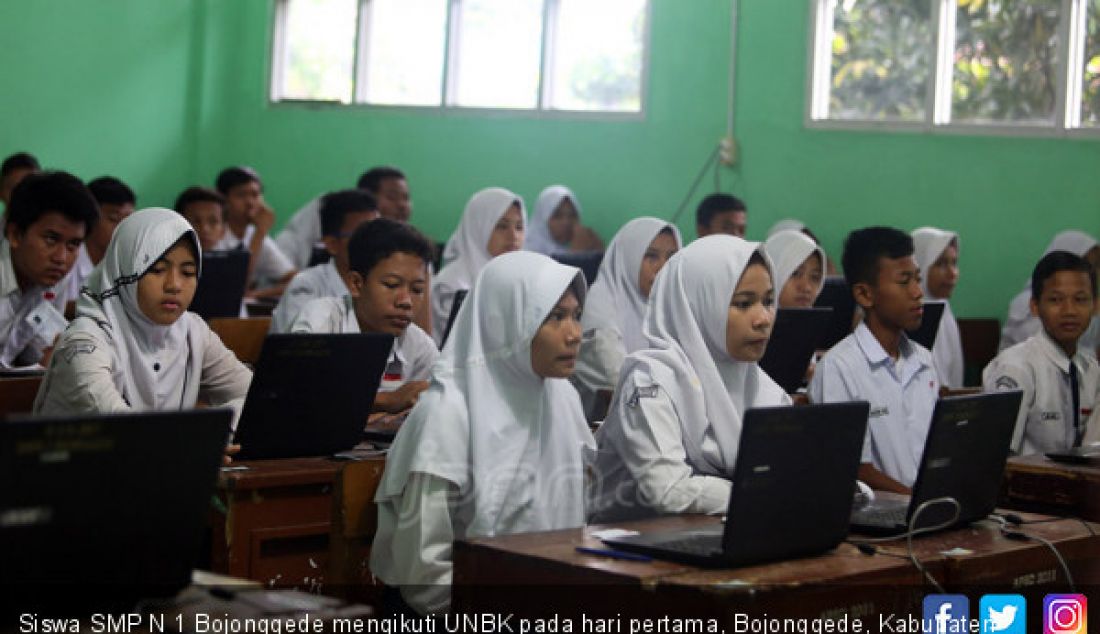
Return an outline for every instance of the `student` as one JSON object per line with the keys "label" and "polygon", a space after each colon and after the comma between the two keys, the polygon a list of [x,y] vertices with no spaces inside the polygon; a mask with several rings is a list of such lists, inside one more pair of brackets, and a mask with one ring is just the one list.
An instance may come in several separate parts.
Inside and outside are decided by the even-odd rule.
{"label": "student", "polygon": [[186,219],[196,233],[202,251],[217,251],[226,233],[225,216],[225,210],[226,202],[224,197],[216,191],[203,187],[196,186],[185,189],[176,199],[174,209]]}
{"label": "student", "polygon": [[775,285],[777,289],[779,308],[811,308],[823,288],[824,278],[825,254],[817,243],[800,231],[784,230],[771,235],[764,244],[765,250],[772,262],[775,269]]}
{"label": "student", "polygon": [[1056,452],[1079,446],[1087,436],[1096,436],[1097,415],[1093,413],[1100,402],[1100,368],[1094,355],[1082,349],[1078,342],[1092,318],[1096,289],[1096,270],[1087,260],[1073,253],[1055,250],[1044,256],[1035,267],[1032,275],[1030,308],[1040,321],[1042,330],[1028,339],[1001,352],[983,371],[983,385],[986,390],[1023,390],[1023,397],[1012,442],[1012,450],[1021,454]]}
{"label": "student", "polygon": [[348,289],[342,294],[313,299],[304,305],[289,328],[290,333],[382,333],[394,335],[396,339],[374,405],[376,412],[402,413],[414,405],[420,393],[428,387],[427,379],[439,355],[438,348],[432,338],[412,322],[414,299],[425,292],[432,251],[429,241],[410,225],[383,218],[358,225],[344,250],[349,270],[344,276]]}
{"label": "student", "polygon": [[750,408],[791,404],[789,396],[756,365],[763,356],[774,320],[774,292],[771,268],[760,244],[725,235],[700,238],[673,256],[656,279],[642,328],[649,345],[626,358],[608,417],[598,430],[593,522],[610,522],[674,513],[722,513],[727,509],[731,486],[727,478],[735,466],[744,411]]}
{"label": "student", "polygon": [[331,256],[328,262],[306,269],[294,277],[273,313],[271,327],[272,333],[289,332],[291,325],[305,305],[313,299],[328,297],[342,298],[348,294],[347,276],[349,272],[348,249],[349,240],[358,226],[379,217],[377,202],[371,194],[356,188],[329,193],[322,198],[321,207],[322,230],[326,249]]}
{"label": "student", "polygon": [[958,259],[958,234],[930,227],[921,227],[911,233],[914,243],[915,259],[921,271],[922,289],[929,300],[944,302],[944,310],[932,348],[933,364],[941,386],[952,388],[963,388],[965,365],[958,324],[951,310],[949,301],[959,278]]}
{"label": "student", "polygon": [[297,270],[268,235],[275,221],[275,214],[262,197],[262,183],[258,174],[249,167],[231,167],[222,171],[216,179],[216,188],[226,199],[226,220],[227,230],[218,246],[219,250],[246,249],[254,256],[250,259],[248,278],[251,289],[246,292],[246,297],[279,297]]}
{"label": "student", "polygon": [[582,323],[583,341],[572,381],[580,394],[588,420],[601,420],[606,410],[606,398],[601,398],[600,392],[610,393],[617,386],[624,356],[647,346],[641,327],[656,274],[682,246],[680,234],[675,226],[657,218],[643,217],[629,221],[613,238],[601,264],[596,280],[589,291]]}
{"label": "student", "polygon": [[120,223],[101,262],[87,281],[87,292],[77,302],[77,316],[62,336],[34,404],[36,414],[67,415],[113,412],[190,409],[200,400],[216,407],[245,397],[252,374],[222,343],[199,316],[186,311],[194,295],[201,269],[201,252],[196,234],[182,217],[172,210],[155,208],[138,211]]}
{"label": "student", "polygon": [[107,175],[89,182],[87,187],[98,205],[99,211],[98,219],[79,250],[74,265],[65,281],[67,301],[74,301],[79,297],[81,288],[93,269],[103,258],[113,233],[121,221],[133,213],[136,199],[132,189],[119,179]]}
{"label": "student", "polygon": [[32,155],[25,152],[18,152],[7,157],[0,165],[0,200],[5,204],[5,210],[10,207],[12,193],[15,187],[22,179],[31,174],[41,171],[40,162]]}
{"label": "student", "polygon": [[[999,343],[999,350],[1004,350],[1029,338],[1040,331],[1040,320],[1030,309],[1030,302],[1032,294],[1031,288],[1025,288],[1011,301]],[[1080,231],[1071,230],[1058,233],[1045,250],[1044,255],[1057,251],[1066,251],[1084,258],[1096,269],[1100,268],[1100,243],[1092,236]],[[1094,318],[1079,345],[1094,352],[1100,342],[1100,333],[1097,332],[1100,320]]]}
{"label": "student", "polygon": [[425,392],[396,437],[377,493],[378,527],[371,553],[371,571],[389,586],[399,586],[403,599],[419,613],[443,612],[448,608],[452,573],[452,545],[454,540],[577,527],[585,523],[584,463],[595,447],[576,393],[568,381],[581,340],[580,315],[586,288],[581,273],[539,254],[524,252],[506,254],[485,265],[455,324],[453,336],[433,370],[431,387]]}
{"label": "student", "polygon": [[[781,231],[797,231],[809,238],[820,247],[820,240],[805,224],[798,220],[794,219],[784,219],[773,224],[766,234],[768,240]],[[822,250],[825,260],[825,276],[837,276],[838,272],[832,259]]]}
{"label": "student", "polygon": [[[98,213],[95,201],[79,179],[65,172],[43,172],[26,176],[12,193],[5,226],[6,241],[0,242],[0,368],[22,367],[48,361],[44,356],[53,344],[55,336],[64,326],[63,312],[67,301],[62,283],[73,266],[81,244],[96,222]],[[38,316],[38,326],[31,325]]]}
{"label": "student", "polygon": [[566,187],[558,185],[545,188],[539,195],[525,245],[525,249],[550,256],[573,252],[598,251],[603,249],[603,243],[595,232],[581,224],[581,207],[574,193]]}
{"label": "student", "polygon": [[477,192],[468,201],[458,227],[449,239],[444,255],[444,269],[431,281],[432,334],[437,342],[441,342],[455,293],[461,290],[469,290],[480,271],[491,259],[507,252],[519,250],[524,246],[526,215],[523,200],[512,192],[502,188],[492,187]]}
{"label": "student", "polygon": [[920,270],[913,256],[913,241],[909,235],[889,227],[871,227],[851,232],[845,241],[842,265],[855,301],[866,315],[855,331],[829,350],[818,364],[808,391],[810,401],[817,403],[860,400],[870,401],[870,412],[859,478],[874,489],[908,493],[915,480],[939,388],[930,352],[906,337],[905,330],[919,327],[923,310]]}
{"label": "student", "polygon": [[744,238],[747,228],[747,207],[741,199],[725,193],[714,193],[704,197],[696,209],[696,219],[697,237],[703,237],[714,234],[724,234]]}

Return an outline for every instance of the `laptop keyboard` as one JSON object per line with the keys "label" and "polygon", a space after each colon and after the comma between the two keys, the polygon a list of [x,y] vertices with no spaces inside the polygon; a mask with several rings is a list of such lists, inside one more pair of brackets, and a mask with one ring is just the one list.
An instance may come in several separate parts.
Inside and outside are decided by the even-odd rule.
{"label": "laptop keyboard", "polygon": [[858,511],[853,515],[854,523],[863,525],[882,526],[903,526],[907,524],[907,520],[908,506],[897,506],[899,507],[877,508],[869,508]]}
{"label": "laptop keyboard", "polygon": [[710,556],[722,553],[722,534],[716,535],[696,535],[688,537],[676,538],[661,542],[659,546],[666,549],[695,555],[706,556]]}

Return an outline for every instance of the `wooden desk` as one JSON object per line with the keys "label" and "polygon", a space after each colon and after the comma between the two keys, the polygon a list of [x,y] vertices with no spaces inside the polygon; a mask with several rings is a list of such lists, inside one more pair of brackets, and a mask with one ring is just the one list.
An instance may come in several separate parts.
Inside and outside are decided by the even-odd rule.
{"label": "wooden desk", "polygon": [[381,480],[385,464],[385,455],[379,455],[343,464],[337,477],[333,498],[332,521],[330,539],[330,569],[327,593],[349,600],[380,606],[382,585],[376,582],[369,568],[371,547],[377,528],[377,508],[374,502],[374,497]]}
{"label": "wooden desk", "polygon": [[1100,465],[1071,465],[1054,462],[1040,454],[1010,458],[1007,464],[1002,490],[1001,504],[1008,508],[1037,511],[1053,515],[1074,516],[1100,523]]}

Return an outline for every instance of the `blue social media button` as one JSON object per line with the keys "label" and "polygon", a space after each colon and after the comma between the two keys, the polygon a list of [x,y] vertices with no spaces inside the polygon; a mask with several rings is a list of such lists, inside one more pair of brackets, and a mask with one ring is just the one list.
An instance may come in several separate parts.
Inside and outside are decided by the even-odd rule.
{"label": "blue social media button", "polygon": [[929,634],[956,634],[962,632],[969,632],[969,604],[967,596],[955,594],[926,595],[923,601],[923,631]]}
{"label": "blue social media button", "polygon": [[1014,594],[986,594],[980,599],[979,612],[979,617],[981,625],[981,634],[1026,634],[1026,600],[1023,596]]}

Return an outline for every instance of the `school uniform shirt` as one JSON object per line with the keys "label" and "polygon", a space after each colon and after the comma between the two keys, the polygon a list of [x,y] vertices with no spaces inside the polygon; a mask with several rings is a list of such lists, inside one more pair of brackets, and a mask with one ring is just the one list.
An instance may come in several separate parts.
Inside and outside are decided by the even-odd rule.
{"label": "school uniform shirt", "polygon": [[195,232],[183,217],[170,209],[154,208],[136,212],[120,223],[103,260],[95,267],[86,284],[87,292],[77,301],[76,316],[58,342],[34,404],[34,413],[64,415],[106,412],[193,409],[200,397],[212,406],[239,405],[246,394],[252,376],[197,314],[185,312],[173,325],[158,325],[146,317],[138,306],[137,280],[184,235],[192,239],[201,264],[201,252]]}
{"label": "school uniform shirt", "polygon": [[748,262],[755,252],[763,253],[761,245],[726,235],[711,235],[695,241],[672,257],[656,278],[642,328],[649,344],[626,357],[609,414],[597,433],[596,481],[592,489],[592,522],[612,522],[672,513],[721,513],[727,510],[731,485],[724,476],[732,472],[738,452],[743,413],[749,408],[791,404],[789,396],[754,363],[736,361],[727,352],[725,335],[729,303]]}
{"label": "school uniform shirt", "polygon": [[[262,245],[261,250],[252,273],[252,279],[248,282],[268,284],[276,282],[295,268],[291,262],[282,252],[270,236],[265,236]],[[248,249],[256,229],[254,225],[249,224],[243,236],[238,238],[228,227],[222,237],[213,250],[225,250]]]}
{"label": "school uniform shirt", "polygon": [[87,252],[86,244],[81,244],[76,257],[73,267],[68,274],[58,286],[60,287],[66,303],[69,301],[75,301],[79,298],[81,289],[95,266],[91,260]]}
{"label": "school uniform shirt", "polygon": [[32,287],[25,291],[20,290],[10,253],[10,241],[0,242],[0,368],[12,368],[33,365],[41,359],[44,349],[55,343],[35,334],[35,330],[26,320],[31,313],[43,303],[49,303],[59,312],[63,313],[66,299],[61,289],[64,280],[54,287]]}
{"label": "school uniform shirt", "polygon": [[921,273],[921,285],[927,301],[938,301],[944,303],[944,310],[931,351],[938,380],[942,386],[950,388],[962,388],[964,381],[965,363],[958,324],[947,298],[938,298],[931,295],[927,287],[928,271],[952,241],[959,241],[956,233],[929,227],[921,227],[911,233],[915,250],[914,257]]}
{"label": "school uniform shirt", "polygon": [[915,481],[939,389],[930,351],[902,336],[899,358],[895,363],[864,323],[860,323],[856,330],[827,352],[818,364],[808,390],[810,402],[821,403],[863,400],[870,402],[868,426],[862,450],[862,463],[872,463],[875,468],[907,487],[911,487]]}
{"label": "school uniform shirt", "polygon": [[1070,362],[1076,366],[1078,383],[1079,405],[1078,419],[1081,440],[1092,436],[1098,423],[1093,413],[1100,398],[1100,365],[1093,354],[1089,354],[1079,346],[1072,360],[1044,330],[1026,340],[998,354],[983,371],[983,386],[985,390],[1023,390],[1023,395],[1011,446],[1013,451],[1022,455],[1061,451],[1079,445],[1074,421]]}
{"label": "school uniform shirt", "polygon": [[539,377],[531,366],[531,341],[566,289],[572,289],[583,304],[586,288],[579,271],[532,252],[505,253],[485,266],[453,328],[453,335],[433,369],[431,386],[422,394],[394,441],[376,497],[379,524],[371,551],[371,571],[389,586],[401,586],[402,598],[419,612],[440,612],[449,608],[453,542],[458,539],[581,527],[585,518],[585,460],[595,448],[575,390],[566,379]]}
{"label": "school uniform shirt", "polygon": [[[394,391],[406,382],[428,380],[432,368],[439,356],[439,351],[433,339],[415,324],[411,322],[402,335],[396,338],[394,347],[391,352],[379,390],[383,392]],[[287,331],[294,333],[335,333],[340,334],[361,332],[354,310],[351,297],[345,295],[340,297],[325,297],[314,299],[306,303]]]}
{"label": "school uniform shirt", "polygon": [[537,200],[533,216],[525,237],[525,249],[549,256],[570,252],[570,245],[556,242],[551,235],[548,225],[548,221],[561,203],[568,199],[573,205],[577,212],[579,225],[582,214],[582,210],[576,196],[569,188],[559,185],[555,185],[546,188],[541,192]]}
{"label": "school uniform shirt", "polygon": [[293,215],[275,240],[278,247],[295,268],[301,270],[307,268],[315,245],[322,241],[322,232],[320,214],[320,207],[322,196],[318,196],[308,202]]}
{"label": "school uniform shirt", "polygon": [[349,290],[344,280],[337,270],[334,261],[330,260],[326,263],[307,268],[294,276],[281,297],[272,315],[270,333],[289,333],[291,326],[304,306],[314,299],[330,297],[339,298],[349,294]]}
{"label": "school uniform shirt", "polygon": [[651,217],[643,217],[630,220],[613,238],[605,254],[595,281],[589,290],[582,321],[583,339],[572,380],[580,395],[588,418],[594,421],[599,391],[613,391],[618,382],[621,365],[626,355],[644,347],[646,342],[641,327],[648,303],[639,286],[641,267],[646,250],[659,233],[667,228],[671,231],[678,249],[683,245],[678,229],[666,221]]}
{"label": "school uniform shirt", "polygon": [[505,189],[495,187],[482,190],[473,195],[466,206],[458,226],[445,247],[442,271],[431,279],[431,323],[432,335],[437,343],[441,342],[454,298],[458,291],[470,289],[481,270],[492,258],[488,251],[488,244],[496,224],[512,204],[517,204],[526,227],[526,213],[523,201],[519,196]]}

